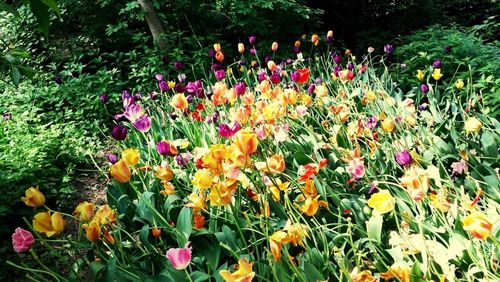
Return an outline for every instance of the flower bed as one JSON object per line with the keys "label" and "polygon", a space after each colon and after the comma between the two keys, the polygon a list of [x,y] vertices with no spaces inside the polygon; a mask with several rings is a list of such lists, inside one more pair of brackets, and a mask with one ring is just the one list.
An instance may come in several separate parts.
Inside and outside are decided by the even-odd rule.
{"label": "flower bed", "polygon": [[[498,202],[498,121],[483,115],[480,96],[471,90],[472,81],[461,80],[445,83],[440,80],[450,74],[442,62],[430,62],[429,66],[415,66],[415,88],[406,94],[395,88],[383,63],[395,49],[389,45],[384,46],[385,56],[372,58],[373,48],[361,59],[353,57],[349,50],[327,52],[323,57],[316,48],[320,39],[314,34],[309,42],[297,41],[293,47],[298,58],[280,61],[272,56],[258,59],[255,36],[249,38],[249,54],[242,43],[237,46],[241,56],[229,66],[219,43],[213,47],[212,73],[203,80],[188,80],[178,62],[179,77],[169,79],[160,74],[156,76],[159,90],[147,95],[122,92],[123,112],[115,117],[118,122],[111,132],[122,151],[109,156],[109,170],[108,205],[97,207],[91,203],[80,203],[73,216],[86,238],[68,238],[73,249],[88,250],[87,261],[94,279],[185,281],[325,281],[375,281],[380,280],[423,281],[471,281],[477,278],[492,282],[498,275],[498,223],[500,206]],[[34,230],[49,237],[63,232],[64,220],[60,213],[41,212],[33,218]],[[43,205],[39,192],[31,190],[24,201],[38,207]],[[33,238],[16,230],[16,250],[25,251],[29,246],[18,242],[21,235],[33,244]],[[306,43],[314,52],[306,60],[300,51]],[[271,46],[273,54],[280,47],[276,43]],[[333,35],[329,32],[327,38],[329,45]],[[36,232],[38,241],[45,237]]]}

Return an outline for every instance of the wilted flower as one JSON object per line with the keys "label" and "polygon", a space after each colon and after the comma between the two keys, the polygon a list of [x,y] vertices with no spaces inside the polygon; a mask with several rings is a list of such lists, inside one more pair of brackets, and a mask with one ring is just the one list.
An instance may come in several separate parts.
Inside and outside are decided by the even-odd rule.
{"label": "wilted flower", "polygon": [[453,169],[452,173],[455,175],[458,175],[463,174],[463,173],[468,171],[468,167],[466,162],[464,161],[466,160],[461,159],[460,161],[452,163],[451,165],[452,171]]}
{"label": "wilted flower", "polygon": [[25,192],[25,197],[20,198],[27,206],[34,207],[39,207],[44,205],[45,203],[45,199],[44,194],[39,191],[38,187],[29,187]]}
{"label": "wilted flower", "polygon": [[29,250],[35,242],[35,240],[32,233],[26,230],[19,227],[17,227],[12,235],[12,245],[15,252],[18,253],[24,252]]}
{"label": "wilted flower", "polygon": [[482,124],[480,120],[475,117],[470,117],[465,121],[464,128],[466,132],[466,134],[468,134],[472,132],[478,133],[481,129],[482,128]]}

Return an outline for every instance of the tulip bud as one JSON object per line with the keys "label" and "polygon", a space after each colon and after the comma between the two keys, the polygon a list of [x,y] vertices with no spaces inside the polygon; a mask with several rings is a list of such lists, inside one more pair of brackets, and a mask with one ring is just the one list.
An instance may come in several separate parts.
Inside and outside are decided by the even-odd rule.
{"label": "tulip bud", "polygon": [[478,133],[481,129],[482,128],[482,124],[480,120],[474,117],[470,117],[472,118],[468,118],[465,122],[464,128],[466,132],[466,134],[468,134],[472,132]]}
{"label": "tulip bud", "polygon": [[242,54],[245,52],[245,47],[243,43],[239,43],[238,46],[238,51],[241,55]]}
{"label": "tulip bud", "polygon": [[24,203],[28,206],[33,207],[39,207],[44,205],[45,203],[45,199],[44,194],[40,192],[38,188],[30,187],[25,192],[25,197],[21,198]]}
{"label": "tulip bud", "polygon": [[273,42],[271,48],[272,51],[275,52],[277,51],[278,47],[278,43],[277,42]]}
{"label": "tulip bud", "polygon": [[127,131],[128,131],[126,127],[122,125],[115,125],[113,128],[111,133],[113,138],[116,140],[120,141],[125,139],[127,135]]}

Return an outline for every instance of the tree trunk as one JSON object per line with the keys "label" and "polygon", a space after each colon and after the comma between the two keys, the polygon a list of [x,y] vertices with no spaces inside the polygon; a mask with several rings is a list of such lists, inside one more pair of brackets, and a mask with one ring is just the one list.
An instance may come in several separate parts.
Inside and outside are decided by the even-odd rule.
{"label": "tree trunk", "polygon": [[167,41],[165,37],[165,31],[159,17],[157,12],[154,7],[151,0],[138,0],[141,7],[146,13],[146,20],[152,35],[155,42],[162,51],[167,51]]}

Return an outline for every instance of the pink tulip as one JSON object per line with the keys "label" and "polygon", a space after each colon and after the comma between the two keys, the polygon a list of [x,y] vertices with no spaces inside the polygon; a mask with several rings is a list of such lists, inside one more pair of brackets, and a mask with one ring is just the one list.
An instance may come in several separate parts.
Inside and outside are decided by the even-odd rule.
{"label": "pink tulip", "polygon": [[347,170],[351,175],[352,177],[356,179],[360,179],[364,176],[365,172],[365,168],[363,163],[363,159],[361,158],[354,158],[354,159],[350,161]]}
{"label": "pink tulip", "polygon": [[189,264],[191,261],[191,252],[190,243],[188,242],[185,246],[184,248],[171,248],[167,251],[166,256],[172,265],[176,270],[181,270],[186,269]]}
{"label": "pink tulip", "polygon": [[31,232],[28,231],[18,227],[12,235],[12,244],[15,252],[19,253],[24,252],[30,249],[33,244],[34,244],[35,240]]}

